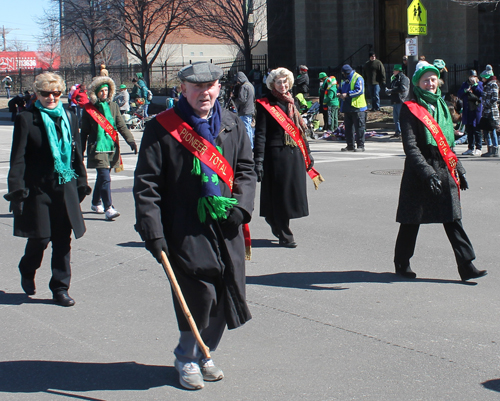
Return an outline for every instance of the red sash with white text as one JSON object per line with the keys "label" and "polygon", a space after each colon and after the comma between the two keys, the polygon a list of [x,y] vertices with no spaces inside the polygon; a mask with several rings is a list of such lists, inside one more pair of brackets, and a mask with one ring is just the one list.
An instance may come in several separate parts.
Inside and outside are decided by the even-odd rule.
{"label": "red sash with white text", "polygon": [[[195,132],[181,117],[176,114],[173,107],[157,115],[156,120],[180,143],[191,153],[216,173],[229,187],[232,193],[234,181],[234,171],[229,163],[220,153],[215,146]],[[251,256],[251,238],[248,224],[243,224],[243,232],[245,241],[246,255],[246,260],[250,260]]]}
{"label": "red sash with white text", "polygon": [[[104,130],[112,139],[116,146],[119,152],[119,141],[118,134],[111,123],[104,117],[94,105],[90,103],[86,103],[83,107],[88,113]],[[120,167],[114,169],[116,173],[123,171],[123,164],[122,159],[120,154],[119,159],[120,163]]]}
{"label": "red sash with white text", "polygon": [[460,197],[460,181],[457,168],[458,159],[455,153],[451,149],[440,127],[433,117],[430,114],[426,108],[414,101],[405,102],[411,113],[417,117],[426,127],[431,133],[436,143],[442,157],[446,164],[448,169],[458,188],[459,195]]}
{"label": "red sash with white text", "polygon": [[304,139],[301,134],[299,130],[292,120],[288,116],[280,107],[272,106],[267,98],[263,98],[255,101],[261,104],[290,136],[295,142],[301,151],[302,152],[305,163],[306,170],[311,179],[315,180],[315,177],[319,177],[320,173],[311,166],[310,168],[311,162]]}

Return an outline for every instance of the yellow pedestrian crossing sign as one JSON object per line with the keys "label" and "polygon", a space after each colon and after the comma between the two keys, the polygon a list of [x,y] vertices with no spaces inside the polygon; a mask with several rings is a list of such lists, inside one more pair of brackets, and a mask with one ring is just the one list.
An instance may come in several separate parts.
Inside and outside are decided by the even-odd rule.
{"label": "yellow pedestrian crossing sign", "polygon": [[427,11],[420,0],[413,0],[407,10],[408,24],[408,35],[427,35]]}

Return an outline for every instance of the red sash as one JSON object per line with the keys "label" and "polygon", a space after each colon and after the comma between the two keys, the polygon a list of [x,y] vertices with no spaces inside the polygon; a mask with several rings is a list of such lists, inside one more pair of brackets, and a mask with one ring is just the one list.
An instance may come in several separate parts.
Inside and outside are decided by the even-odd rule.
{"label": "red sash", "polygon": [[405,103],[413,115],[415,115],[426,127],[430,131],[438,146],[441,155],[447,166],[449,171],[455,182],[458,188],[459,195],[460,197],[460,181],[457,169],[457,165],[458,159],[455,153],[451,150],[443,133],[439,125],[429,113],[426,108],[414,101],[407,101]]}
{"label": "red sash", "polygon": [[[179,116],[175,112],[173,107],[157,115],[156,120],[180,143],[191,153],[211,169],[217,173],[218,177],[222,179],[229,187],[232,193],[234,181],[234,171],[229,163],[211,143],[198,134]],[[246,250],[246,259],[250,260],[251,254],[251,250],[250,246],[251,242],[250,231],[247,223],[243,227]]]}
{"label": "red sash", "polygon": [[305,163],[306,170],[310,177],[313,181],[316,177],[320,177],[320,173],[315,169],[310,167],[311,162],[304,139],[301,134],[299,130],[292,120],[288,116],[281,108],[275,106],[271,106],[269,100],[266,98],[262,98],[255,101],[263,106],[280,125],[290,136],[295,142],[298,146],[302,153]]}
{"label": "red sash", "polygon": [[[116,146],[119,152],[119,140],[117,132],[112,125],[99,111],[94,105],[89,102],[82,106],[88,113],[104,130],[112,139]],[[120,165],[118,168],[114,168],[116,173],[120,172],[124,170],[121,154],[119,159]]]}

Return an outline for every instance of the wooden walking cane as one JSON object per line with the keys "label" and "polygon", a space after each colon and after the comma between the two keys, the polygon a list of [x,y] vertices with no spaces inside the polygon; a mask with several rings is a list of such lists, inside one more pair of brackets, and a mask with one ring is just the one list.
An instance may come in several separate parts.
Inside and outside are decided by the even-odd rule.
{"label": "wooden walking cane", "polygon": [[165,271],[170,282],[184,314],[194,335],[196,340],[204,355],[206,359],[212,359],[208,348],[205,344],[202,339],[194,319],[191,314],[178,283],[172,268],[165,252],[162,250],[162,265]]}

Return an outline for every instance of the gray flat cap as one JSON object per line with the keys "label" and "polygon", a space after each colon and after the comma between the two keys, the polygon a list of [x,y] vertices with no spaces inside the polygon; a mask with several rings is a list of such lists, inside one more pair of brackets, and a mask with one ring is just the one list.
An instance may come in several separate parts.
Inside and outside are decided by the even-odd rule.
{"label": "gray flat cap", "polygon": [[223,72],[220,67],[208,62],[196,62],[183,68],[178,72],[178,77],[181,81],[185,81],[193,83],[202,83],[211,82],[219,79],[223,76]]}

